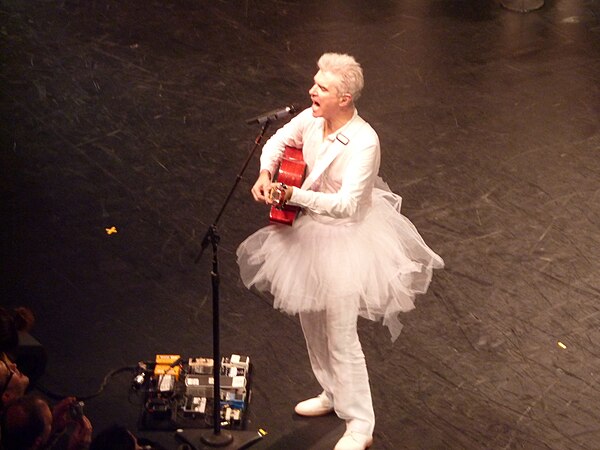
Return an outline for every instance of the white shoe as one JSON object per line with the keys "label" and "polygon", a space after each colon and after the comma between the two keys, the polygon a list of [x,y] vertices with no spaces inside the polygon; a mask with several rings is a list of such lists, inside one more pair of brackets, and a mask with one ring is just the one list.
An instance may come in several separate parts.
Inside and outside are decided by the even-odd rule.
{"label": "white shoe", "polygon": [[364,450],[371,446],[373,442],[372,436],[360,433],[350,431],[346,431],[342,438],[338,441],[334,449],[335,450]]}
{"label": "white shoe", "polygon": [[299,403],[295,406],[295,412],[299,415],[309,417],[313,417],[325,415],[333,412],[333,406],[331,402],[323,392],[319,396],[303,401]]}

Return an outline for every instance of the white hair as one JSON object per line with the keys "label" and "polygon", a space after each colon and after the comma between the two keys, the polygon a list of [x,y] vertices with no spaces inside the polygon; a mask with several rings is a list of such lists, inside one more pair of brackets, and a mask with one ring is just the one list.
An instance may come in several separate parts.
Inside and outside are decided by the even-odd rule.
{"label": "white hair", "polygon": [[351,56],[346,54],[330,53],[325,53],[319,59],[317,64],[320,70],[324,72],[329,72],[337,76],[338,82],[334,84],[340,96],[347,93],[351,94],[353,101],[357,100],[360,96],[364,83],[363,73],[360,64]]}

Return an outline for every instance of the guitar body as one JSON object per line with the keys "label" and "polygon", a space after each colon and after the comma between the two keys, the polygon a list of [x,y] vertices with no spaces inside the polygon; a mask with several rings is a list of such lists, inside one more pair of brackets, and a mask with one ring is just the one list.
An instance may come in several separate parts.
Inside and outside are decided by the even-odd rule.
{"label": "guitar body", "polygon": [[[303,159],[302,150],[297,148],[286,146],[282,160],[276,176],[276,181],[283,183],[289,186],[301,187],[304,179],[306,168],[306,164]],[[275,223],[279,223],[291,226],[300,210],[300,207],[287,205],[282,208],[272,206],[269,217],[271,222]]]}

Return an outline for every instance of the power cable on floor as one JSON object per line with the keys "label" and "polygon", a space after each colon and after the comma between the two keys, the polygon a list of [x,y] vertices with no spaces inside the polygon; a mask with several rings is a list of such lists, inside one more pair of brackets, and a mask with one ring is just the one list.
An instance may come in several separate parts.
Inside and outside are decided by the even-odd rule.
{"label": "power cable on floor", "polygon": [[[103,392],[111,378],[115,375],[124,372],[129,371],[134,372],[138,370],[138,366],[126,366],[124,367],[118,368],[110,371],[104,378],[98,390],[94,393],[88,395],[82,396],[75,396],[78,400],[83,401],[87,401],[98,396]],[[45,386],[37,385],[33,388],[39,391],[46,396],[55,400],[60,400],[66,397],[73,396],[75,395],[65,395],[59,394],[44,387]]]}

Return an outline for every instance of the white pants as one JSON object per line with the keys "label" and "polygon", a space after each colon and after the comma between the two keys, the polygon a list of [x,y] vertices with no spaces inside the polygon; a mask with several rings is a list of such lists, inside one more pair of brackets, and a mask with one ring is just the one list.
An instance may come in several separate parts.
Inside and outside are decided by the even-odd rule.
{"label": "white pants", "polygon": [[306,341],[309,356],[313,372],[328,398],[332,401],[336,414],[342,419],[346,421],[348,430],[370,435],[373,433],[375,420],[366,363],[357,332],[357,311],[351,307],[346,307],[339,310],[332,310],[300,313],[299,317]]}

